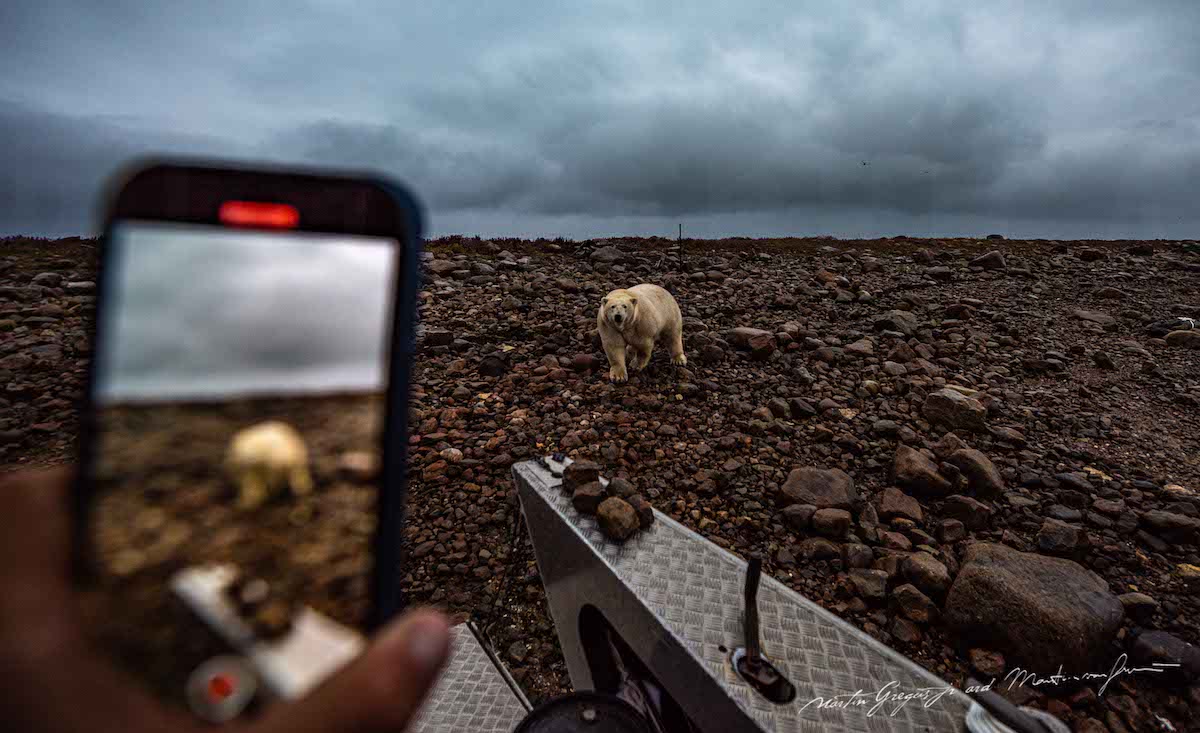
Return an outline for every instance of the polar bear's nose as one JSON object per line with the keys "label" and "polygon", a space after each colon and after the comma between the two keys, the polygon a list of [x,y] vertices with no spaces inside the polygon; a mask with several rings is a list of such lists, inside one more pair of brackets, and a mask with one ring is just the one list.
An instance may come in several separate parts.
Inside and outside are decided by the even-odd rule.
{"label": "polar bear's nose", "polygon": [[622,321],[623,317],[622,313],[617,312],[619,313],[614,314],[614,320],[618,323]]}

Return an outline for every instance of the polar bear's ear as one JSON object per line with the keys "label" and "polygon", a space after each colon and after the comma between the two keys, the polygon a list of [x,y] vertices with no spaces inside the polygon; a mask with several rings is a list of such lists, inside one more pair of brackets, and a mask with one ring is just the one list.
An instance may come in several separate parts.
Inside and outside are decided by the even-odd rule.
{"label": "polar bear's ear", "polygon": [[630,299],[630,303],[633,305],[635,305],[638,303],[638,299],[635,297]]}

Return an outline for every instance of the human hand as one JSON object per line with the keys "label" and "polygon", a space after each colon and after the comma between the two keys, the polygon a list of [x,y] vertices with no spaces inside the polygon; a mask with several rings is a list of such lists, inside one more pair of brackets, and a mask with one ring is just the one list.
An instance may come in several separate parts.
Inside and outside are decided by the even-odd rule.
{"label": "human hand", "polygon": [[[14,474],[0,481],[0,680],[0,729],[62,733],[143,733],[212,730],[184,714],[162,705],[103,658],[86,640],[76,600],[69,582],[70,537],[68,511],[69,472],[62,470]],[[401,731],[410,723],[435,681],[450,652],[448,620],[432,610],[413,611],[381,630],[363,654],[303,699],[271,706],[255,723],[229,725],[241,733],[299,733]]]}

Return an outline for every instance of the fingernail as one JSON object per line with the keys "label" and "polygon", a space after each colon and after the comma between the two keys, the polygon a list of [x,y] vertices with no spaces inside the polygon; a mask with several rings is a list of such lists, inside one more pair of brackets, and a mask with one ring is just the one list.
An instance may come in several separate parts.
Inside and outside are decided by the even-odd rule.
{"label": "fingernail", "polygon": [[406,636],[406,651],[410,661],[430,673],[442,665],[447,654],[448,640],[448,630],[445,622],[436,616],[423,616],[413,620]]}

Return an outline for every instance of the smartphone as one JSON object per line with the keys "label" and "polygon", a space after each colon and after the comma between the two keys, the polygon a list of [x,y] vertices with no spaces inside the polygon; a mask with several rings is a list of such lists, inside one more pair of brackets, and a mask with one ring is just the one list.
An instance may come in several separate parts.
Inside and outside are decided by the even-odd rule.
{"label": "smartphone", "polygon": [[401,608],[400,555],[406,463],[409,368],[413,352],[421,222],[418,203],[402,186],[379,178],[182,161],[140,164],[113,186],[104,221],[95,321],[75,498],[75,562],[84,589],[89,629],[106,652],[160,696],[212,720],[226,720],[253,700],[302,694],[356,653],[363,638]]}

